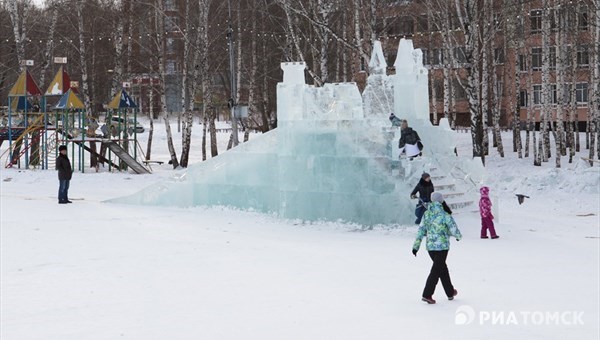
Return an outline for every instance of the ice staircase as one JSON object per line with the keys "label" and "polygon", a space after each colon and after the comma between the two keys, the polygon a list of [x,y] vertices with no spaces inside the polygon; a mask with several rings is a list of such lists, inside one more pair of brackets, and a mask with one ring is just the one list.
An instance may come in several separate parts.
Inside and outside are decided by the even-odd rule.
{"label": "ice staircase", "polygon": [[478,189],[478,185],[459,167],[452,164],[441,164],[442,162],[430,157],[424,156],[412,160],[404,159],[400,161],[401,166],[404,171],[403,177],[408,179],[413,178],[415,185],[423,172],[429,173],[436,191],[441,192],[444,196],[447,203],[455,214],[471,212],[477,209],[476,205]]}

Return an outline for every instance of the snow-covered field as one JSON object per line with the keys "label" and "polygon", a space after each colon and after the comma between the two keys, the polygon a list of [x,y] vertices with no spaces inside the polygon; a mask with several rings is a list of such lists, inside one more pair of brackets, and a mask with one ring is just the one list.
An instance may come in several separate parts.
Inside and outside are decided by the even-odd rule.
{"label": "snow-covered field", "polygon": [[[598,339],[600,313],[599,172],[579,160],[570,165],[563,157],[563,169],[553,169],[554,161],[534,168],[531,159],[518,160],[511,151],[503,161],[493,153],[488,160],[488,182],[500,202],[499,240],[480,240],[478,214],[466,213],[455,216],[465,239],[452,243],[448,261],[453,282],[460,293],[454,301],[446,301],[440,285],[436,292],[437,305],[427,305],[419,300],[431,262],[423,247],[415,259],[410,252],[416,228],[411,226],[364,231],[356,226],[331,223],[304,224],[260,214],[217,208],[178,209],[108,204],[104,200],[133,193],[174,173],[168,164],[154,167],[152,176],[121,173],[75,173],[70,192],[74,205],[56,205],[57,179],[54,171],[20,171],[1,167],[1,340],[58,339],[418,339]],[[152,159],[168,160],[163,124],[157,123]],[[191,161],[200,161],[200,128],[196,124]],[[459,134],[461,154],[468,154],[469,134]],[[228,135],[219,134],[219,152],[225,151]],[[518,205],[515,193],[530,195],[523,205]],[[506,148],[510,148],[510,134],[504,135]]]}

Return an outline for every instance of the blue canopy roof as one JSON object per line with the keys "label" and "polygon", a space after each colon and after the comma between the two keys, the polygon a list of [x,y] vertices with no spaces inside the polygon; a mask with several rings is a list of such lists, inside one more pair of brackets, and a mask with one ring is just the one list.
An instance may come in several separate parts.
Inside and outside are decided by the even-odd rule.
{"label": "blue canopy roof", "polygon": [[138,107],[131,97],[123,90],[121,90],[119,94],[118,92],[113,99],[111,101],[108,106],[109,109],[130,108],[138,108]]}
{"label": "blue canopy roof", "polygon": [[18,97],[12,97],[11,104],[10,106],[11,110],[16,112],[19,111],[26,111],[24,110],[30,111],[34,108],[33,107],[32,103],[25,97],[27,96],[20,96]]}
{"label": "blue canopy roof", "polygon": [[84,109],[85,107],[83,103],[81,101],[73,91],[72,89],[69,89],[60,99],[54,108],[55,109],[59,110],[70,109]]}

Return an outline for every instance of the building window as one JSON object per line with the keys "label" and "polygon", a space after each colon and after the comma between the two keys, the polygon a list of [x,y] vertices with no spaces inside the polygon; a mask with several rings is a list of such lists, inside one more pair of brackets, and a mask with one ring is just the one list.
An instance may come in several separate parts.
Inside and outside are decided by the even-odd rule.
{"label": "building window", "polygon": [[525,90],[520,90],[519,95],[519,99],[520,107],[526,107],[528,106],[528,102],[527,91]]}
{"label": "building window", "polygon": [[457,47],[455,48],[454,49],[454,55],[455,61],[459,64],[463,64],[467,62],[467,60],[466,56],[465,49],[464,47]]}
{"label": "building window", "polygon": [[550,47],[549,48],[549,61],[550,69],[555,69],[556,67],[556,47],[554,46]]}
{"label": "building window", "polygon": [[576,100],[578,104],[587,104],[588,102],[588,83],[579,83],[577,84],[576,85]]}
{"label": "building window", "polygon": [[541,32],[542,26],[542,10],[533,10],[530,12],[531,32],[532,33],[537,33]]}
{"label": "building window", "polygon": [[558,103],[557,98],[558,100],[557,93],[557,85],[555,84],[551,84],[550,86],[550,90],[551,102],[552,104],[556,104]]}
{"label": "building window", "polygon": [[534,105],[538,105],[542,104],[542,94],[541,96],[542,89],[542,85],[533,85],[533,103]]}
{"label": "building window", "polygon": [[435,49],[433,50],[432,61],[432,65],[439,65],[443,64],[444,60],[443,49]]}
{"label": "building window", "polygon": [[443,81],[441,80],[435,80],[434,83],[436,98],[437,101],[441,101],[443,100],[444,92]]}
{"label": "building window", "polygon": [[400,29],[400,34],[403,35],[413,35],[414,33],[414,21],[411,17],[405,16],[401,17],[399,25]]}
{"label": "building window", "polygon": [[176,69],[176,65],[175,61],[171,60],[168,60],[166,63],[165,70],[166,74],[175,74]]}
{"label": "building window", "polygon": [[455,97],[456,100],[464,100],[467,98],[467,94],[464,87],[464,84],[462,84],[455,79],[453,79],[452,84],[453,90]]}
{"label": "building window", "polygon": [[423,65],[429,65],[429,51],[426,49],[421,48],[423,61]]}
{"label": "building window", "polygon": [[516,37],[518,38],[522,38],[524,35],[524,19],[522,16],[518,16],[517,18],[516,25]]}
{"label": "building window", "polygon": [[450,17],[450,21],[451,29],[454,30],[461,28],[462,28],[461,25],[459,17],[452,11],[449,11],[448,14]]}
{"label": "building window", "polygon": [[577,15],[578,21],[577,19],[578,25],[578,29],[581,30],[587,30],[589,25],[588,18],[588,10],[586,6],[581,6],[580,10]]}
{"label": "building window", "polygon": [[535,72],[537,70],[541,70],[542,64],[542,48],[532,48],[532,68]]}
{"label": "building window", "polygon": [[165,31],[168,32],[172,32],[177,31],[179,30],[178,25],[178,18],[176,17],[166,17],[165,20]]}
{"label": "building window", "polygon": [[392,67],[394,67],[394,63],[397,56],[397,54],[395,53],[389,53],[388,56],[387,66],[391,68]]}
{"label": "building window", "polygon": [[165,6],[165,10],[170,11],[174,11],[175,9],[175,7],[174,0],[165,0],[164,4]]}
{"label": "building window", "polygon": [[500,48],[496,48],[494,51],[494,59],[496,64],[503,64],[505,61],[504,50],[501,46]]}
{"label": "building window", "polygon": [[500,98],[504,96],[503,91],[503,81],[497,81],[496,83],[496,87],[495,92],[496,90],[496,95],[499,99]]}
{"label": "building window", "polygon": [[173,53],[174,51],[174,39],[172,38],[167,38],[166,41],[166,52],[169,53]]}
{"label": "building window", "polygon": [[553,9],[550,9],[549,11],[548,18],[550,21],[550,26],[551,30],[556,31],[558,28],[556,17],[557,12]]}
{"label": "building window", "polygon": [[577,51],[577,63],[579,67],[588,67],[589,65],[589,56],[588,47],[586,46],[578,46]]}
{"label": "building window", "polygon": [[526,55],[520,54],[519,53],[518,59],[518,63],[519,71],[522,72],[526,72],[528,71],[527,66],[527,59]]}
{"label": "building window", "polygon": [[563,84],[563,91],[562,95],[563,95],[562,103],[565,104],[570,104],[571,102],[571,97],[572,85],[570,84]]}
{"label": "building window", "polygon": [[421,15],[417,17],[417,32],[421,32],[424,33],[429,31],[427,15]]}

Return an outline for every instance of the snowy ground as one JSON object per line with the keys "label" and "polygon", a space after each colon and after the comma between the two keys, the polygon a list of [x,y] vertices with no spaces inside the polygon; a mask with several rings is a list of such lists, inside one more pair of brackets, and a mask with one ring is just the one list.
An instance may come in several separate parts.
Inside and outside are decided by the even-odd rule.
{"label": "snowy ground", "polygon": [[[56,174],[52,171],[1,170],[1,336],[2,340],[61,339],[399,339],[404,338],[485,339],[599,339],[600,298],[599,259],[599,171],[579,161],[555,170],[552,163],[533,168],[531,159],[519,160],[510,151],[504,161],[493,154],[488,160],[488,181],[500,201],[499,240],[480,240],[478,215],[468,213],[455,216],[465,239],[452,243],[448,263],[459,295],[455,301],[446,301],[440,285],[435,294],[438,305],[425,305],[419,299],[431,262],[423,248],[415,259],[410,252],[416,228],[411,226],[363,231],[355,226],[330,223],[304,224],[259,214],[216,208],[176,209],[108,204],[101,201],[131,193],[173,174],[168,165],[155,166],[152,176],[108,172],[75,174],[70,193],[76,203],[64,206],[56,205]],[[168,160],[163,125],[157,123],[154,159]],[[200,130],[196,124],[192,161],[200,160]],[[468,134],[460,134],[460,153],[468,154]],[[519,207],[514,193],[526,194],[532,197]],[[228,135],[219,135],[219,152],[224,151]],[[475,313],[472,323],[456,325],[469,313]]]}

